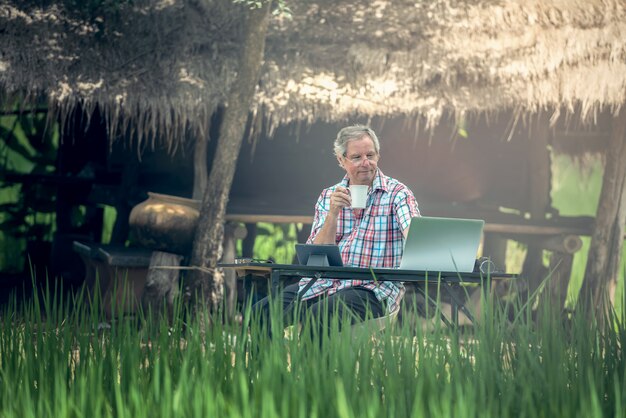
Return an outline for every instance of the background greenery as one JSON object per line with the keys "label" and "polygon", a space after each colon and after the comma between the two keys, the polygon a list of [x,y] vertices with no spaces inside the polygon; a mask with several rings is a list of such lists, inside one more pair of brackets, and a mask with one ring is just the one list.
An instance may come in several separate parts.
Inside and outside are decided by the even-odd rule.
{"label": "background greenery", "polygon": [[54,230],[55,213],[54,204],[54,187],[36,182],[28,183],[17,183],[5,181],[7,175],[54,173],[59,138],[57,126],[46,128],[47,113],[26,112],[19,115],[7,115],[0,117],[0,271],[20,272],[24,265],[24,256],[28,240],[35,242],[51,241]]}

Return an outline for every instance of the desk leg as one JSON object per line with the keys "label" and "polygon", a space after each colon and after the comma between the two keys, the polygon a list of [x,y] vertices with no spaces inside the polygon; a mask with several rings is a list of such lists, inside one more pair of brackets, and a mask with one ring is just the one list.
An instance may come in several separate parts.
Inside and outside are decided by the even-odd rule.
{"label": "desk leg", "polygon": [[253,299],[254,295],[253,293],[252,278],[252,274],[245,274],[243,277],[243,291],[244,297],[243,302],[244,306],[247,304],[249,299],[252,299],[252,303],[253,305],[255,301]]}
{"label": "desk leg", "polygon": [[454,324],[458,326],[458,313],[460,309],[473,324],[474,318],[470,311],[468,310],[463,301],[461,301],[455,293],[450,289],[450,285],[444,285],[443,287],[450,297],[451,299],[451,307],[452,319]]}
{"label": "desk leg", "polygon": [[[436,301],[430,297],[424,289],[418,286],[417,285],[416,290],[425,297],[426,303],[432,303],[434,306],[438,307],[437,301]],[[446,326],[450,327],[454,326],[453,325],[450,321],[444,314],[440,309],[440,317],[442,321]]]}
{"label": "desk leg", "polygon": [[288,311],[294,304],[295,303],[299,303],[301,302],[303,297],[306,293],[315,283],[320,277],[320,273],[316,273],[314,278],[311,278],[307,284],[305,286],[298,294],[295,299],[291,302],[285,310],[286,311]]}
{"label": "desk leg", "polygon": [[280,279],[281,274],[279,270],[272,270],[271,275],[271,293],[273,298],[275,298],[278,294]]}
{"label": "desk leg", "polygon": [[298,300],[301,300],[302,298],[306,293],[316,282],[320,277],[320,273],[316,273],[314,278],[311,278],[307,284],[305,286],[300,292],[297,297]]}
{"label": "desk leg", "polygon": [[459,307],[456,301],[457,300],[452,299],[451,302],[451,318],[452,322],[455,327],[458,327],[458,315]]}

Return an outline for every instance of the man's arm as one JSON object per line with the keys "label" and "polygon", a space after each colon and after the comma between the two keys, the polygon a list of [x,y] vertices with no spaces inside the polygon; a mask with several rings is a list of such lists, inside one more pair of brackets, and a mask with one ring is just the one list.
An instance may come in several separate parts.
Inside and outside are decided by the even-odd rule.
{"label": "man's arm", "polygon": [[314,240],[314,244],[336,244],[337,214],[333,214],[329,212],[325,219],[324,223]]}
{"label": "man's arm", "polygon": [[413,193],[407,189],[405,193],[399,197],[399,198],[394,204],[394,210],[397,222],[401,226],[403,237],[406,240],[409,231],[411,218],[413,217],[420,216],[417,202],[414,197]]}
{"label": "man's arm", "polygon": [[351,203],[350,197],[347,190],[339,185],[333,192],[330,197],[330,207],[323,224],[321,228],[315,237],[312,243],[319,244],[336,244],[337,224],[339,215],[344,207],[349,207]]}

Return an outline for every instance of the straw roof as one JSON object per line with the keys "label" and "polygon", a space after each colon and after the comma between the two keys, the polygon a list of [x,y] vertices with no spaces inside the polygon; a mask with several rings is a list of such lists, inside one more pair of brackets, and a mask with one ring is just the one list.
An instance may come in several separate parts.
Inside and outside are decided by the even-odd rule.
{"label": "straw roof", "polygon": [[[600,110],[617,111],[626,99],[626,3],[620,0],[422,0],[319,0],[288,2],[294,17],[274,17],[267,40],[265,64],[252,111],[268,130],[292,121],[341,121],[357,116],[404,116],[427,127],[434,127],[445,113],[454,113],[457,118],[512,110],[518,114],[548,109],[554,122],[563,112],[591,125]],[[97,106],[104,112],[112,137],[122,128],[135,131],[140,139],[153,138],[158,134],[173,143],[189,134],[206,135],[210,116],[218,106],[226,104],[227,92],[235,79],[242,30],[241,17],[246,10],[228,0],[137,0],[95,10],[67,10],[71,0],[26,1],[4,0],[0,6],[0,91],[5,100],[17,96],[27,101],[46,100],[52,117],[68,118],[77,107],[89,111]]]}

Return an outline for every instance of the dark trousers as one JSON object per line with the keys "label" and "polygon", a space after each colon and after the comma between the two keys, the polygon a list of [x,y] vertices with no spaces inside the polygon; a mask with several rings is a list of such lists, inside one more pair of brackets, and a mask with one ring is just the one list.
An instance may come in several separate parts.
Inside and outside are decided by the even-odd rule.
{"label": "dark trousers", "polygon": [[[303,301],[297,301],[299,287],[297,283],[285,287],[283,291],[276,296],[277,303],[282,303],[283,325],[288,326],[308,318],[312,321],[310,329],[314,333],[329,333],[333,317],[338,317],[339,330],[341,330],[342,319],[347,318],[353,324],[369,318],[376,318],[384,315],[384,308],[371,290],[362,288],[349,288],[341,290],[329,296],[324,295]],[[257,302],[253,307],[253,311],[259,316],[260,325],[272,335],[270,319],[270,309],[269,296]],[[284,330],[280,329],[277,334],[281,335]]]}

